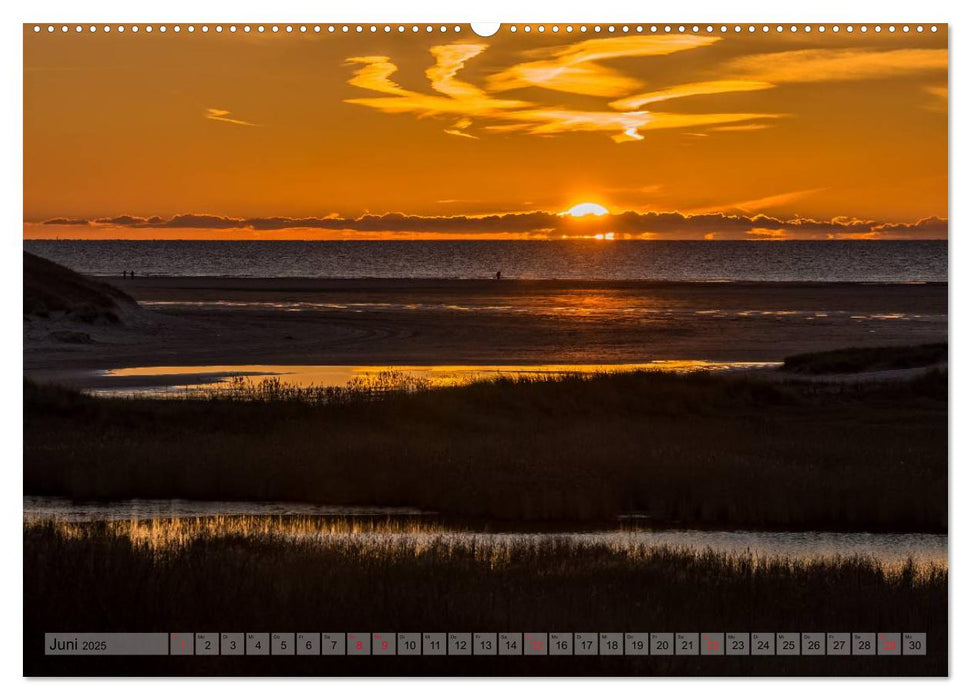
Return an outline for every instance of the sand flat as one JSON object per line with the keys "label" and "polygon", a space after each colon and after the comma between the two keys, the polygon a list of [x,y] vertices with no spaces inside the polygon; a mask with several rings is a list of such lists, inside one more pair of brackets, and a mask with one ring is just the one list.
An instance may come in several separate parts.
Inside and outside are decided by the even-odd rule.
{"label": "sand flat", "polygon": [[137,299],[146,309],[145,322],[126,329],[91,327],[92,344],[74,345],[50,341],[45,329],[25,323],[25,369],[97,369],[136,366],[211,364],[394,364],[625,363],[657,360],[778,361],[790,354],[858,345],[910,344],[947,341],[947,284],[764,283],[683,283],[534,280],[332,280],[289,278],[104,278]]}

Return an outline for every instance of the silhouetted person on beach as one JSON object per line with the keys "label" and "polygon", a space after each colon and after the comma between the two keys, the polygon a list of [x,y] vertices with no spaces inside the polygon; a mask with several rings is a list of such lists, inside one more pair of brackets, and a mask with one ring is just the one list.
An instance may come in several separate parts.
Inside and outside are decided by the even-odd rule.
{"label": "silhouetted person on beach", "polygon": [[500,270],[496,272],[495,279],[497,280],[501,280],[502,278],[502,271]]}
{"label": "silhouetted person on beach", "polygon": [[135,277],[135,271],[133,270],[131,271],[130,272],[130,276],[133,280]]}
{"label": "silhouetted person on beach", "polygon": [[123,271],[123,279],[127,278],[127,271]]}

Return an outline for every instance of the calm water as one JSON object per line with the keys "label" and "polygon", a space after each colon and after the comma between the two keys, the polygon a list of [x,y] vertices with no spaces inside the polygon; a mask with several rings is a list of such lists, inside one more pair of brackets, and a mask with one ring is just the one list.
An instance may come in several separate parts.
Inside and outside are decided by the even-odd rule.
{"label": "calm water", "polygon": [[500,269],[507,278],[549,279],[706,281],[939,282],[947,281],[947,241],[799,241],[777,242],[717,241],[558,241],[24,241],[24,249],[90,275],[120,275],[122,270],[135,270],[138,275],[169,276],[477,279],[491,277]]}
{"label": "calm water", "polygon": [[[216,502],[165,500],[133,500],[108,503],[80,503],[58,498],[24,497],[24,520],[56,520],[61,522],[122,521],[185,518],[263,518],[267,516],[348,517],[380,517],[379,526],[339,531],[342,537],[365,537],[372,541],[442,537],[470,540],[485,544],[510,540],[556,538],[585,543],[603,543],[621,548],[639,544],[683,548],[699,552],[710,550],[720,553],[801,559],[861,555],[873,557],[885,566],[895,567],[912,558],[919,564],[947,565],[947,535],[917,533],[762,532],[758,531],[656,530],[632,528],[637,519],[627,520],[624,528],[602,529],[580,532],[490,532],[444,525],[434,515],[408,509],[331,507],[286,503]],[[240,521],[226,520],[223,527],[241,526],[265,533],[277,526],[284,537],[301,533],[298,527],[278,521]],[[326,527],[308,527],[306,536],[328,536]],[[428,518],[428,526],[415,525],[415,518]]]}
{"label": "calm water", "polygon": [[145,499],[137,499],[109,502],[79,502],[61,498],[24,496],[24,518],[35,520],[51,519],[70,522],[87,522],[103,520],[146,520],[168,518],[189,518],[219,516],[278,516],[285,515],[330,517],[413,516],[422,515],[423,511],[417,509],[384,507],[325,506],[298,503]]}
{"label": "calm water", "polygon": [[265,379],[276,379],[286,384],[301,387],[337,387],[352,386],[358,382],[404,384],[438,387],[453,386],[500,378],[534,378],[539,379],[578,375],[590,376],[603,373],[639,371],[655,371],[679,373],[701,371],[723,372],[773,368],[782,364],[777,362],[718,362],[697,360],[675,361],[664,360],[633,364],[589,365],[585,364],[509,365],[356,366],[350,365],[246,365],[158,366],[119,368],[87,373],[83,378],[69,372],[46,376],[42,373],[35,373],[39,378],[56,381],[72,378],[92,394],[106,396],[142,396],[163,397],[215,391],[230,391],[238,387],[237,382],[256,384]]}

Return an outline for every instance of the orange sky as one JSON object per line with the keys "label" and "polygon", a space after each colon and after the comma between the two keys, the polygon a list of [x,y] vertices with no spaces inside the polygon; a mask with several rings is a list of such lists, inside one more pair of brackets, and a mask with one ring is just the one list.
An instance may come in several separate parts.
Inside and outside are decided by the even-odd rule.
{"label": "orange sky", "polygon": [[[519,32],[480,38],[470,32],[266,34],[35,33],[24,27],[24,237],[193,238],[580,236],[614,233],[616,237],[691,238],[947,237],[947,37],[945,27],[935,33],[776,33],[635,35]],[[611,213],[578,219],[557,214],[580,202],[599,202]]]}

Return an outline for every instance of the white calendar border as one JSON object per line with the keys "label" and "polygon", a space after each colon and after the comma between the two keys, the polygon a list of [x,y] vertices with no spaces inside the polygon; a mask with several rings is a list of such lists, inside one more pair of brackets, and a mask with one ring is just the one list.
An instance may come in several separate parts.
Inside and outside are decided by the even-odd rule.
{"label": "white calendar border", "polygon": [[[698,0],[664,4],[630,0],[593,0],[587,4],[560,1],[480,0],[476,3],[438,0],[370,0],[339,5],[305,0],[223,3],[200,0],[170,0],[152,5],[119,0],[39,1],[5,5],[2,41],[4,97],[15,96],[3,113],[6,140],[2,142],[3,235],[0,239],[0,283],[10,306],[1,325],[3,366],[11,368],[2,378],[3,500],[3,553],[16,553],[21,567],[22,421],[21,375],[22,341],[20,302],[22,295],[22,22],[102,21],[123,22],[275,21],[382,22],[591,22],[631,21],[712,22],[895,22],[950,23],[952,85],[949,106],[952,125],[967,112],[970,68],[962,42],[969,14],[955,3],[938,0],[885,0],[866,9],[843,0],[806,0],[803,6],[774,2]],[[0,581],[4,635],[0,635],[0,668],[8,696],[81,700],[89,697],[158,700],[222,692],[221,684],[229,684],[235,700],[264,699],[269,692],[298,696],[325,693],[344,698],[384,697],[393,694],[397,700],[444,698],[472,700],[539,695],[571,700],[609,692],[621,699],[650,693],[677,693],[683,698],[742,693],[749,697],[795,700],[818,700],[819,693],[866,692],[859,681],[826,679],[803,684],[777,680],[730,679],[713,686],[711,681],[692,679],[653,680],[647,687],[634,680],[556,679],[473,683],[466,680],[331,680],[322,685],[320,680],[169,680],[154,682],[129,680],[43,681],[22,679],[22,576],[10,573]],[[968,517],[953,506],[970,498],[966,470],[971,467],[968,433],[952,429],[970,421],[971,382],[963,355],[950,369],[952,442],[951,471],[951,682],[892,679],[866,682],[878,684],[882,700],[913,697],[923,692],[967,697],[970,674],[966,662],[969,644],[960,640],[971,628],[967,604],[956,586],[967,557]],[[971,243],[963,242],[964,201],[952,199],[950,248],[951,352],[955,356],[969,347],[968,307],[971,303]],[[951,130],[952,182],[967,183],[971,152],[961,131]]]}

